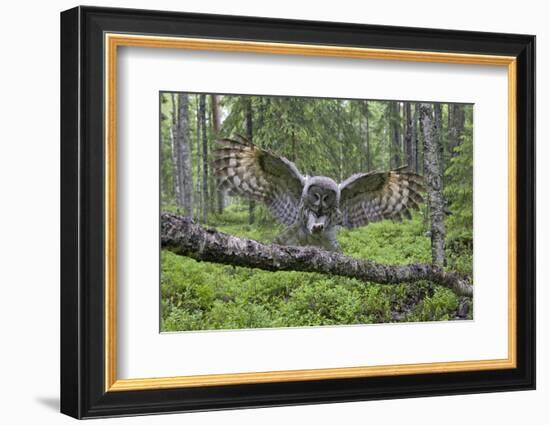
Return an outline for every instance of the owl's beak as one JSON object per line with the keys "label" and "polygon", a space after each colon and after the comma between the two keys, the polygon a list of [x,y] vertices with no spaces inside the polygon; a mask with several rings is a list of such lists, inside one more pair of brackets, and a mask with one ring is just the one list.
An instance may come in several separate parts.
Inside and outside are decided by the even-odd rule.
{"label": "owl's beak", "polygon": [[308,215],[308,217],[307,228],[310,234],[320,233],[324,230],[327,220],[327,216],[317,216],[311,212]]}

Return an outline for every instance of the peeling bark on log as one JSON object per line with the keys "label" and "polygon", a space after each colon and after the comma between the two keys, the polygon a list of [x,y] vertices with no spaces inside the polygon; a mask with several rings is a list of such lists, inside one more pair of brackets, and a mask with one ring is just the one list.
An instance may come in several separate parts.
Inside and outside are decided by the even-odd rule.
{"label": "peeling bark on log", "polygon": [[176,254],[190,257],[196,260],[273,271],[293,271],[312,272],[350,277],[363,281],[384,284],[410,283],[422,280],[427,280],[449,288],[459,295],[471,297],[473,293],[473,288],[467,277],[454,272],[447,272],[437,266],[429,264],[413,264],[401,266],[385,265],[368,260],[357,259],[338,253],[325,251],[314,247],[300,247],[263,244],[255,241],[233,236],[199,226],[191,219],[164,212],[161,215],[161,245]]}

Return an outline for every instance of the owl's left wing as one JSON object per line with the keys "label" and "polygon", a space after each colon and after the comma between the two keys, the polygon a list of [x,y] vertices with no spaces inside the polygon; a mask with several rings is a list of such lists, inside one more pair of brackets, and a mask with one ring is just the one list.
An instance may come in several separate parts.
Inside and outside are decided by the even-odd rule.
{"label": "owl's left wing", "polygon": [[423,177],[411,172],[389,171],[385,172],[377,172],[354,174],[340,184],[341,195],[340,200],[340,207],[343,217],[342,225],[351,228],[366,225],[371,222],[387,219],[401,220],[402,217],[411,218],[410,209],[418,209],[419,205],[424,201],[420,193],[425,191]]}
{"label": "owl's left wing", "polygon": [[220,180],[220,184],[223,189],[228,189],[231,194],[241,195],[265,203],[275,217],[285,224],[290,225],[296,221],[305,180],[294,164],[289,160],[257,147],[241,137],[240,141],[228,139],[219,141],[220,147],[214,151],[215,158],[214,165],[216,175]]}

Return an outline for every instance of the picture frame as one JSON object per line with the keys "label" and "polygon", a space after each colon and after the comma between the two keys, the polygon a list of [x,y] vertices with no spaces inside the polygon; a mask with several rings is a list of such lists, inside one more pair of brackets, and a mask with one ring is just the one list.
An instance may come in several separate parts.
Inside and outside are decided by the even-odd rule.
{"label": "picture frame", "polygon": [[[61,13],[61,412],[76,418],[82,418],[319,403],[535,389],[535,36],[490,33],[228,16],[80,6]],[[508,209],[499,213],[508,217],[508,258],[504,259],[508,272],[507,358],[492,360],[462,360],[437,363],[414,363],[386,366],[349,367],[162,377],[149,376],[133,379],[119,379],[117,373],[117,267],[117,190],[117,120],[121,113],[117,108],[116,92],[120,74],[117,68],[117,53],[122,46],[138,46],[156,49],[180,49],[280,55],[394,61],[406,67],[407,63],[485,65],[507,68],[508,87],[508,178],[495,184],[507,187]]]}

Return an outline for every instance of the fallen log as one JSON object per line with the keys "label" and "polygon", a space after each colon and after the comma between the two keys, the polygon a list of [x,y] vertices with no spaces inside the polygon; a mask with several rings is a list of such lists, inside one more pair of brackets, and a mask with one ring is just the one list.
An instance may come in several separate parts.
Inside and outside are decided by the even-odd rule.
{"label": "fallen log", "polygon": [[363,259],[358,259],[338,253],[326,251],[313,247],[301,247],[267,244],[226,234],[194,223],[192,219],[165,212],[161,212],[161,246],[177,254],[190,257],[197,260],[271,271],[290,271],[313,272],[355,278],[362,281],[383,284],[411,283],[423,280],[427,280],[451,289],[458,295],[472,297],[473,288],[468,278],[456,272],[448,272],[435,265],[429,264],[386,265]]}

